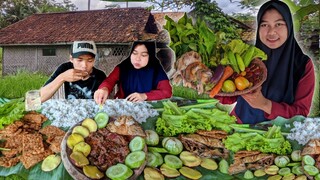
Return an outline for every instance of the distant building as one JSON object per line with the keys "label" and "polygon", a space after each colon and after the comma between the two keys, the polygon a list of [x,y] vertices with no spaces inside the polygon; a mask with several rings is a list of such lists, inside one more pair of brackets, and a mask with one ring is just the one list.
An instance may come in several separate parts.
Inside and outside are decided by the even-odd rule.
{"label": "distant building", "polygon": [[108,74],[113,68],[117,64],[128,55],[129,46],[132,41],[139,40],[156,40],[160,48],[167,48],[165,45],[169,43],[168,38],[158,38],[159,30],[157,26],[153,15],[147,10],[143,8],[120,8],[116,9],[110,9],[86,11],[78,11],[58,13],[34,14],[20,21],[0,30],[0,45],[3,49],[3,75],[14,73],[21,69],[33,72],[37,71],[47,74],[51,74],[60,64],[69,60],[70,50],[72,42],[78,40],[93,40],[97,44],[98,52],[97,62],[96,66]]}

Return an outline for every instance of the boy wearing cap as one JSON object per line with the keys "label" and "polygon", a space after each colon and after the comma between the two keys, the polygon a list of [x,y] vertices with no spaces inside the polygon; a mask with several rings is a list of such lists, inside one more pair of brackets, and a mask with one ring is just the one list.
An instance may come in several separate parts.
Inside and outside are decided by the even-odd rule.
{"label": "boy wearing cap", "polygon": [[64,84],[65,94],[66,99],[92,99],[94,93],[98,88],[101,83],[106,77],[104,72],[94,67],[95,57],[97,53],[96,44],[92,41],[75,41],[72,46],[72,51],[70,57],[70,61],[65,63],[61,64],[51,76],[49,79],[40,90],[41,96],[41,101],[43,102],[51,98],[58,89]]}

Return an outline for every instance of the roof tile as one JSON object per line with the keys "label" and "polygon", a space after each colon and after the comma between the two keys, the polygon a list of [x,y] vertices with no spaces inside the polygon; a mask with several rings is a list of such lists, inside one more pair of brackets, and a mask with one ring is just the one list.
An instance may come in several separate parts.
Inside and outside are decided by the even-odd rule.
{"label": "roof tile", "polygon": [[92,40],[98,43],[126,43],[134,40],[146,33],[149,34],[157,34],[158,30],[153,15],[147,10],[143,8],[119,8],[115,9],[110,9],[86,11],[78,11],[59,13],[34,14],[20,21],[0,30],[0,45],[13,44],[36,44],[69,43],[76,40]]}

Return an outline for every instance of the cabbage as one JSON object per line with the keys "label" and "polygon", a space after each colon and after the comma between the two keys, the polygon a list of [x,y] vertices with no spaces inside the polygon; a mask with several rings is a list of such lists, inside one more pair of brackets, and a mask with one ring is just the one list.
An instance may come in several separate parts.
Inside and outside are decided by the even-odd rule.
{"label": "cabbage", "polygon": [[183,145],[180,140],[174,137],[165,137],[162,141],[162,145],[168,152],[169,153],[175,155],[177,155],[181,153],[183,149]]}
{"label": "cabbage", "polygon": [[151,130],[145,130],[146,136],[146,144],[150,146],[154,146],[158,145],[159,141],[159,136],[155,131]]}

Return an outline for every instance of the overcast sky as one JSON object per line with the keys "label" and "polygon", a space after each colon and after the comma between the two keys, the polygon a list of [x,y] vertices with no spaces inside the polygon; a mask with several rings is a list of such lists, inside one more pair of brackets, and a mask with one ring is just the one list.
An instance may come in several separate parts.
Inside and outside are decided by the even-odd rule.
{"label": "overcast sky", "polygon": [[[240,13],[240,12],[244,13],[247,11],[242,9],[238,6],[238,3],[230,3],[230,1],[228,0],[217,0],[215,1],[219,4],[218,5],[225,13],[230,14],[234,12],[236,13]],[[119,4],[121,8],[125,8],[126,7],[126,3],[124,2],[118,2],[116,3],[103,1],[97,0],[90,0],[90,8],[91,10],[102,9],[107,5],[115,4]],[[88,8],[88,0],[71,0],[73,4],[75,4],[79,11],[80,10],[87,10]],[[146,7],[151,5],[145,2],[129,2],[129,7]],[[184,9],[184,11],[188,11],[188,9]]]}

